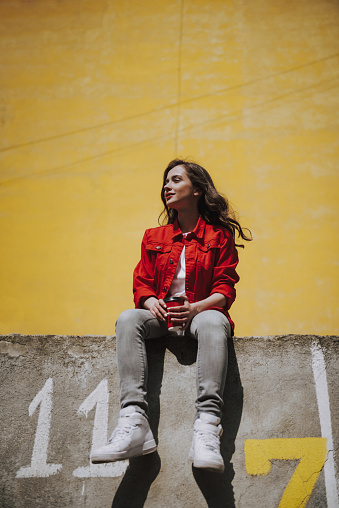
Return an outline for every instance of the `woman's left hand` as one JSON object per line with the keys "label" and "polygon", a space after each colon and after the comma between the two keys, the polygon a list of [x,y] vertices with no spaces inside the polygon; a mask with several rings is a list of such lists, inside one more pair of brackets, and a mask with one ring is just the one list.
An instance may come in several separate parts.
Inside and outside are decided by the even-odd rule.
{"label": "woman's left hand", "polygon": [[174,326],[180,326],[183,330],[187,329],[192,319],[198,312],[197,308],[195,304],[191,304],[186,296],[182,296],[185,300],[184,305],[175,307],[168,307],[167,311]]}

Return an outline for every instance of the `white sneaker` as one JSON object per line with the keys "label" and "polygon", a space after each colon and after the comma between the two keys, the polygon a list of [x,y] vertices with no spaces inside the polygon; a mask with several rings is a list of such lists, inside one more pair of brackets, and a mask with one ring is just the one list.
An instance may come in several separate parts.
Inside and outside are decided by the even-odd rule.
{"label": "white sneaker", "polygon": [[194,434],[191,449],[189,454],[189,458],[193,463],[193,467],[207,469],[214,472],[222,473],[224,470],[224,463],[220,451],[220,437],[222,434],[223,430],[220,424],[220,418],[207,413],[201,413],[199,417],[195,422],[194,427]]}
{"label": "white sneaker", "polygon": [[151,453],[155,451],[157,447],[151,430],[147,418],[140,413],[136,412],[134,406],[128,406],[120,411],[120,416],[117,427],[114,430],[107,444],[93,451],[91,455],[91,463],[98,463],[112,462],[126,459]]}

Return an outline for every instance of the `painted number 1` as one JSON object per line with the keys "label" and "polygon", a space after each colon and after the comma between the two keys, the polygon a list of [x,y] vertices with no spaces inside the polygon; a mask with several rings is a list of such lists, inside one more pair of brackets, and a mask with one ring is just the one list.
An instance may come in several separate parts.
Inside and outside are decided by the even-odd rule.
{"label": "painted number 1", "polygon": [[62,464],[47,464],[47,453],[48,449],[52,407],[53,380],[50,377],[46,382],[44,386],[36,395],[29,406],[29,416],[32,416],[38,407],[40,407],[37,426],[30,465],[21,467],[17,472],[16,477],[19,478],[42,477],[47,477],[55,474],[62,469]]}
{"label": "painted number 1", "polygon": [[[107,443],[108,411],[109,395],[107,379],[103,379],[93,392],[83,401],[78,410],[78,415],[83,415],[87,418],[88,414],[94,407],[96,408],[95,413],[92,437],[92,450]],[[91,463],[87,466],[79,467],[73,471],[73,475],[80,478],[99,477],[117,477],[122,475],[125,471],[127,467],[127,461],[119,462],[107,464],[93,464]]]}

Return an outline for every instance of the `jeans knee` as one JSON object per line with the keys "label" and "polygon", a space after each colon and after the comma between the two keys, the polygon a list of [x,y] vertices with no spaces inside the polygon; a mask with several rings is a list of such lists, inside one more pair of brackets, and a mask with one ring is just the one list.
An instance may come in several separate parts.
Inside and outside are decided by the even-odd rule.
{"label": "jeans knee", "polygon": [[116,323],[116,331],[117,331],[131,325],[135,319],[135,310],[137,309],[129,309],[124,311],[123,311],[118,318],[117,322]]}
{"label": "jeans knee", "polygon": [[212,310],[208,310],[203,312],[195,317],[195,321],[194,325],[196,326],[196,332],[200,335],[208,336],[213,335],[215,340],[226,341],[231,334],[231,329],[230,324],[226,316],[221,312]]}

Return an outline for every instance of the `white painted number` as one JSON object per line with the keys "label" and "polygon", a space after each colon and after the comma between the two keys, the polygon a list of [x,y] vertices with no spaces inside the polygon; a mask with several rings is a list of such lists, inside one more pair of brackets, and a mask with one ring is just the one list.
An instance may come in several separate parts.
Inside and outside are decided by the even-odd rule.
{"label": "white painted number", "polygon": [[42,477],[47,477],[55,474],[63,468],[61,464],[47,464],[47,458],[51,420],[52,403],[53,383],[52,378],[49,378],[42,389],[38,392],[32,401],[29,406],[29,416],[33,415],[40,404],[40,408],[31,461],[30,465],[21,467],[17,472],[16,477],[19,478]]}
{"label": "white painted number", "polygon": [[[91,450],[106,444],[107,440],[108,423],[109,397],[108,384],[107,379],[103,379],[93,392],[83,401],[78,410],[78,415],[83,415],[87,418],[88,414],[94,407],[96,408],[95,413],[92,440],[92,445]],[[89,463],[89,466],[79,467],[73,471],[73,475],[80,478],[99,477],[117,477],[122,475],[125,471],[128,465],[127,461],[126,461],[107,464],[95,464]]]}

